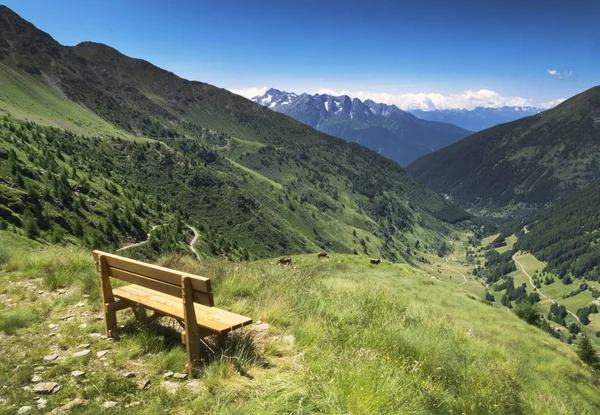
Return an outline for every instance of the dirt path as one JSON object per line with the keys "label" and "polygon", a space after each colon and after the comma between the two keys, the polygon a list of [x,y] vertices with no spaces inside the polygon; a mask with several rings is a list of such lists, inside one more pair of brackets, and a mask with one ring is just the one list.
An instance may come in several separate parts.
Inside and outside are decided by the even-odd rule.
{"label": "dirt path", "polygon": [[200,262],[201,258],[197,251],[195,250],[194,246],[196,243],[200,235],[197,229],[187,224],[185,225],[190,229],[191,229],[194,234],[194,236],[192,240],[189,245],[191,250],[195,255]]}
{"label": "dirt path", "polygon": [[151,234],[156,228],[164,225],[154,225],[150,230],[147,235],[147,239],[144,241],[136,243],[117,249],[117,252],[132,248],[145,244],[150,241]]}
{"label": "dirt path", "polygon": [[[535,292],[539,293],[542,297],[554,304],[556,304],[556,301],[542,293],[534,284],[531,276],[527,272],[522,264],[516,258],[516,253],[512,258],[515,262],[521,269],[523,273],[527,276]],[[569,310],[567,308],[567,312],[581,324],[588,329],[595,333],[597,330],[582,324],[578,316]]]}
{"label": "dirt path", "polygon": [[457,286],[459,286],[464,284],[467,282],[467,278],[466,275],[459,271],[455,269],[454,269],[447,265],[448,261],[445,257],[444,259],[446,263],[446,264],[443,265],[449,270],[457,273],[462,276],[464,280],[463,282],[458,284]]}

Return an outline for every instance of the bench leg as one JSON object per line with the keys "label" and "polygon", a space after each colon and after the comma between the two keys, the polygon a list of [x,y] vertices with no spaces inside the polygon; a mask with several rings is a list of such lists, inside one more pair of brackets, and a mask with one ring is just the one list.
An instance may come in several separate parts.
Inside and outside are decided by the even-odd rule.
{"label": "bench leg", "polygon": [[117,325],[117,319],[115,310],[111,309],[110,304],[106,303],[104,305],[104,310],[105,328],[107,337],[113,337],[115,333]]}
{"label": "bench leg", "polygon": [[193,378],[193,366],[199,364],[201,360],[200,347],[200,335],[197,323],[195,311],[192,294],[191,282],[188,276],[182,276],[182,294],[184,310],[184,336],[188,360],[186,367],[188,378]]}

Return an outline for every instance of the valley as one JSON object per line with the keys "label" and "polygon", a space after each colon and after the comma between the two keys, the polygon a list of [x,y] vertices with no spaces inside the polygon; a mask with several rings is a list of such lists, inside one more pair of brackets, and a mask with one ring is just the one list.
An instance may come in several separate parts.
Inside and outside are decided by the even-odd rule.
{"label": "valley", "polygon": [[[494,108],[433,110],[425,121],[393,105],[324,94],[297,94],[271,89],[251,100],[204,82],[193,81],[101,43],[83,41],[68,47],[0,4],[0,354],[0,413],[255,414],[597,414],[600,407],[600,214],[599,87],[593,87],[544,112],[517,97],[503,98],[490,91],[466,91],[467,105],[492,95]],[[96,249],[177,270],[175,282],[153,277],[139,280],[170,291],[177,312],[202,313],[185,299],[203,306],[186,273],[210,278],[200,293],[226,311],[250,317],[254,323],[222,337],[223,331],[208,331],[198,317],[202,359],[194,364],[195,379],[183,374],[194,331],[168,316],[145,317],[136,301],[114,305],[103,288],[91,251]],[[413,94],[433,107],[457,95]],[[119,306],[119,324],[113,337],[107,310]],[[569,78],[568,72],[548,72],[548,76]],[[111,274],[115,288],[126,284]],[[446,120],[466,122],[461,128]],[[108,281],[109,271],[99,266]]]}

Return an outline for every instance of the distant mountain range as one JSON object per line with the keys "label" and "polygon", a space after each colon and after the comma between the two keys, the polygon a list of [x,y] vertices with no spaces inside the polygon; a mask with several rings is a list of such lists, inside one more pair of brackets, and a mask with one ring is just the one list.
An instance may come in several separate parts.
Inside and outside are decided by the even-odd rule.
{"label": "distant mountain range", "polygon": [[496,126],[472,135],[452,145],[418,159],[407,168],[417,179],[436,192],[448,195],[464,207],[488,211],[501,210],[513,212],[517,209],[543,207],[550,203],[562,200],[600,177],[600,85],[571,98],[554,108],[531,117]]}
{"label": "distant mountain range", "polygon": [[532,107],[513,107],[505,106],[500,108],[478,107],[472,110],[462,109],[450,109],[426,111],[420,110],[410,110],[409,112],[419,118],[425,120],[450,123],[469,130],[476,131],[480,131],[494,126],[537,114],[543,111],[543,109]]}
{"label": "distant mountain range", "polygon": [[470,131],[445,122],[423,120],[392,105],[376,103],[371,100],[362,101],[345,96],[297,94],[269,88],[263,96],[255,96],[252,100],[273,110],[283,113],[320,131],[352,142],[356,142],[402,165],[406,165],[423,155],[451,144],[473,133]]}

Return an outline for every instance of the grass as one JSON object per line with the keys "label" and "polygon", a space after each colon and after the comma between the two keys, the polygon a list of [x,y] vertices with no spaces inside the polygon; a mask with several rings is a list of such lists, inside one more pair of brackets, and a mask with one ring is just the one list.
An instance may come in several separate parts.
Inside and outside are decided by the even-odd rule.
{"label": "grass", "polygon": [[514,234],[507,237],[506,238],[506,246],[501,247],[497,248],[497,251],[501,254],[508,251],[512,250],[517,240],[517,238]]}
{"label": "grass", "polygon": [[41,82],[39,78],[22,72],[7,60],[0,62],[0,110],[9,113],[17,118],[31,120],[41,124],[54,126],[69,129],[80,134],[89,135],[92,130],[100,135],[125,137],[129,136],[92,112],[62,96],[60,92],[52,89],[48,84]]}
{"label": "grass", "polygon": [[0,314],[0,331],[6,334],[15,334],[17,330],[28,326],[37,320],[38,320],[39,316],[36,312],[29,308],[23,307],[19,307]]}
{"label": "grass", "polygon": [[[103,322],[98,320],[99,303],[86,299],[84,308],[75,307],[94,268],[89,253],[70,248],[37,248],[11,258],[3,266],[3,279],[10,279],[13,284],[33,284],[27,295],[12,290],[5,294],[37,312],[40,306],[46,311],[6,336],[0,335],[0,349],[5,357],[0,364],[0,382],[9,388],[0,391],[0,397],[6,400],[0,411],[14,412],[17,407],[32,402],[33,393],[23,390],[46,354],[59,353],[58,363],[40,371],[43,381],[55,381],[64,387],[58,394],[49,396],[48,411],[77,397],[91,400],[81,411],[87,413],[101,412],[105,400],[117,400],[117,410],[129,413],[185,412],[196,413],[339,413],[360,414],[383,413],[436,414],[594,413],[600,403],[598,377],[580,363],[573,349],[500,309],[489,305],[445,281],[422,278],[423,270],[385,262],[375,267],[359,256],[337,254],[319,262],[313,255],[293,257],[297,269],[276,266],[272,260],[236,264],[217,260],[200,263],[175,255],[163,258],[161,264],[208,277],[213,281],[216,305],[271,324],[264,336],[251,335],[251,330],[237,331],[224,348],[208,355],[200,368],[197,382],[180,382],[178,391],[171,395],[160,386],[166,371],[183,372],[185,353],[177,334],[163,325],[134,325],[130,312],[119,312],[119,322],[126,325],[120,341],[90,340],[87,333],[102,331]],[[64,267],[73,276],[64,282],[65,293],[49,291],[41,273],[61,274]],[[70,357],[80,343],[91,343],[91,358],[81,359]],[[148,391],[139,391],[135,382],[148,378],[152,382]],[[71,379],[71,370],[83,370],[87,374],[80,380]],[[47,337],[49,322],[59,325],[54,337]],[[122,378],[125,370],[137,373],[134,379]],[[143,400],[144,405],[125,409],[126,404]],[[97,351],[109,349],[103,360],[94,356]],[[293,345],[282,340],[285,335],[295,336]],[[0,313],[4,316],[9,306],[1,301]],[[74,321],[60,320],[67,314],[74,314]]]}

